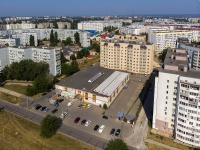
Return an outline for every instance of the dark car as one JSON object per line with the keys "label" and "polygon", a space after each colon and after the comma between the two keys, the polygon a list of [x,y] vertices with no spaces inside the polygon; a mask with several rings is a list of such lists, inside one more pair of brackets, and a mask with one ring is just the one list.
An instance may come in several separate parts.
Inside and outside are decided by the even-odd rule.
{"label": "dark car", "polygon": [[44,111],[46,108],[46,106],[43,106],[41,109],[41,111]]}
{"label": "dark car", "polygon": [[74,123],[78,123],[80,119],[80,117],[77,117],[74,121]]}
{"label": "dark car", "polygon": [[39,104],[37,104],[34,106],[36,110],[40,109],[42,106]]}
{"label": "dark car", "polygon": [[113,136],[115,132],[115,129],[113,127],[110,133],[111,136]]}
{"label": "dark car", "polygon": [[85,124],[87,120],[85,119],[83,119],[81,123],[83,126]]}
{"label": "dark car", "polygon": [[52,112],[53,115],[55,113],[59,110],[57,109],[53,109]]}
{"label": "dark car", "polygon": [[80,104],[79,103],[78,108],[80,108],[84,105]]}
{"label": "dark car", "polygon": [[104,115],[103,116],[102,118],[104,119],[108,119],[108,117]]}
{"label": "dark car", "polygon": [[99,125],[96,125],[94,128],[95,132],[97,129],[98,131]]}
{"label": "dark car", "polygon": [[63,102],[64,99],[58,99],[59,104],[60,103]]}
{"label": "dark car", "polygon": [[4,107],[2,106],[0,106],[0,111],[4,110]]}
{"label": "dark car", "polygon": [[121,131],[122,130],[118,129],[117,130],[115,134],[115,136],[119,136]]}

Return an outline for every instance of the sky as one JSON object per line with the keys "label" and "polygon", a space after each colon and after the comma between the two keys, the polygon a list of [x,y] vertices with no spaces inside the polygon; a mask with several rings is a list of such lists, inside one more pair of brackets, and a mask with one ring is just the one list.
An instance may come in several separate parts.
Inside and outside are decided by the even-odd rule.
{"label": "sky", "polygon": [[162,14],[200,14],[200,0],[1,0],[0,7],[0,17],[15,16],[100,16],[127,15]]}

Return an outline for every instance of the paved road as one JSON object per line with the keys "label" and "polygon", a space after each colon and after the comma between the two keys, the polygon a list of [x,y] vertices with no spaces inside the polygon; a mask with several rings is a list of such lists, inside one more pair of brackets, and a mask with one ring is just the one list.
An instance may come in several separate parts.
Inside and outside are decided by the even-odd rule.
{"label": "paved road", "polygon": [[[106,146],[108,142],[107,140],[103,139],[80,130],[78,130],[74,128],[63,124],[59,130],[59,132],[63,133],[64,134],[68,135],[76,139],[94,146],[101,149],[105,149]],[[0,106],[4,106],[4,108],[5,110],[10,112],[14,114],[29,120],[34,122],[38,124],[43,120],[44,116],[42,116],[38,114],[34,113],[30,111],[17,106],[4,101],[0,100]],[[129,149],[130,149],[136,150],[136,148],[129,147]]]}

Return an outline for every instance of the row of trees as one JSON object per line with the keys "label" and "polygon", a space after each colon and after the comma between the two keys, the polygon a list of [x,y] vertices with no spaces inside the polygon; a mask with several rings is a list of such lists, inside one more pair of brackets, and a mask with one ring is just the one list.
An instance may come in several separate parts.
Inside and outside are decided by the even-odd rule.
{"label": "row of trees", "polygon": [[109,26],[108,27],[104,27],[103,31],[105,32],[106,31],[110,32],[114,31],[118,29],[117,27]]}
{"label": "row of trees", "polygon": [[32,35],[30,35],[30,41],[29,39],[30,45],[31,46],[35,46],[35,45],[34,42],[35,44],[34,40],[34,36]]}
{"label": "row of trees", "polygon": [[84,57],[88,57],[86,56],[90,55],[90,51],[86,49],[87,50],[82,50],[77,53],[77,59],[82,59]]}
{"label": "row of trees", "polygon": [[57,32],[53,33],[53,30],[51,30],[50,37],[50,46],[56,46],[58,42],[58,36]]}
{"label": "row of trees", "polygon": [[167,52],[168,49],[163,49],[163,50],[159,55],[158,59],[162,62],[164,62]]}
{"label": "row of trees", "polygon": [[66,40],[62,40],[62,42],[65,46],[70,45],[74,42],[72,41],[71,37],[67,37]]}
{"label": "row of trees", "polygon": [[71,64],[62,63],[61,66],[62,74],[67,75],[65,76],[69,76],[79,71],[80,70],[78,64],[79,63],[75,60],[72,60]]}
{"label": "row of trees", "polygon": [[100,44],[96,42],[92,43],[91,41],[91,46],[87,48],[90,50],[94,49],[97,53],[100,53]]}

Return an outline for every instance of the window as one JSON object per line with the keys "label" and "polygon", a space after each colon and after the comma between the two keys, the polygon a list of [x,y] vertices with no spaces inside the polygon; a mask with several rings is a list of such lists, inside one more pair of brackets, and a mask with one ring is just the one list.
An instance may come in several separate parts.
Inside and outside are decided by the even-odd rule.
{"label": "window", "polygon": [[165,115],[167,115],[167,112],[165,112]]}
{"label": "window", "polygon": [[166,94],[168,94],[168,91],[166,91]]}
{"label": "window", "polygon": [[169,80],[167,80],[167,83],[169,83]]}
{"label": "window", "polygon": [[168,99],[168,96],[166,96],[166,99]]}
{"label": "window", "polygon": [[167,90],[169,88],[168,84],[167,86]]}
{"label": "window", "polygon": [[167,100],[166,103],[167,105]]}

